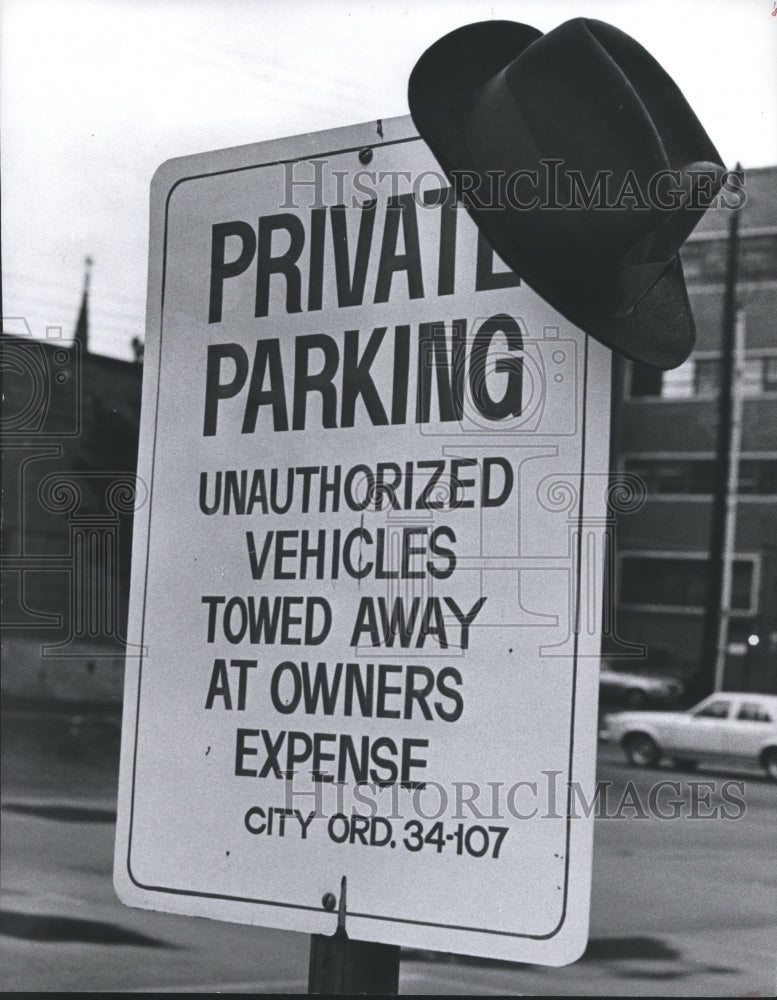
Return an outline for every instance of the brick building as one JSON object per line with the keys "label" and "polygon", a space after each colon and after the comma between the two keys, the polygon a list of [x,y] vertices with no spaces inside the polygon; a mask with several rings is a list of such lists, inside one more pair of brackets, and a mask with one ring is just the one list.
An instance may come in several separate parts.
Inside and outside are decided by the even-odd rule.
{"label": "brick building", "polygon": [[[638,476],[645,484],[646,500],[639,510],[622,517],[617,524],[616,599],[613,634],[605,642],[605,654],[634,653],[628,643],[645,645],[645,667],[689,678],[698,667],[703,635],[715,469],[725,280],[730,212],[722,209],[708,211],[683,250],[684,267],[697,328],[697,343],[691,358],[678,369],[663,373],[625,362],[615,365],[613,444],[613,472]],[[777,314],[777,167],[747,171],[745,178],[746,200],[739,219],[739,248],[735,302],[744,340],[744,361],[738,382],[741,398],[741,431],[736,494],[731,512],[735,522],[729,627],[723,676],[723,688],[777,692]]]}
{"label": "brick building", "polygon": [[0,567],[2,574],[3,643],[3,694],[113,701],[120,697],[125,637],[142,365],[90,353],[88,341],[88,277],[73,342],[65,341],[57,328],[47,339],[32,339],[23,320],[5,320],[0,345],[3,380],[2,448],[3,510]]}

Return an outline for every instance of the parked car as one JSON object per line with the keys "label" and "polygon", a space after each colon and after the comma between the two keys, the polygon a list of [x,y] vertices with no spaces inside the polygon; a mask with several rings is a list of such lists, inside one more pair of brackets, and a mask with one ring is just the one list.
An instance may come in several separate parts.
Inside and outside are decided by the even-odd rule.
{"label": "parked car", "polygon": [[603,662],[600,671],[600,701],[603,706],[613,705],[626,707],[632,709],[641,709],[651,707],[670,707],[679,701],[683,693],[683,685],[679,680],[669,677],[651,676],[612,669],[607,663]]}
{"label": "parked car", "polygon": [[777,781],[777,695],[723,692],[709,696],[689,711],[679,712],[654,711],[613,713],[606,718],[602,738],[621,745],[630,763],[643,767],[655,766],[665,755],[686,766],[703,761],[713,763],[755,765],[763,768],[771,779]]}

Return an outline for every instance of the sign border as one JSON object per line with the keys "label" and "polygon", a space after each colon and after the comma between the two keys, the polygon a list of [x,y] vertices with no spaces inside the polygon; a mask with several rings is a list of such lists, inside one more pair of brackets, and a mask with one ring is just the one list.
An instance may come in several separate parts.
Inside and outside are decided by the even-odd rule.
{"label": "sign border", "polygon": [[[130,605],[130,624],[140,641],[137,668],[129,693],[136,696],[128,702],[130,726],[123,738],[123,758],[131,756],[120,773],[120,815],[114,876],[121,897],[131,904],[154,909],[153,898],[135,898],[133,888],[177,898],[211,899],[231,903],[322,915],[321,906],[143,883],[131,872],[143,667],[148,651],[144,645],[153,505],[153,493],[160,400],[169,228],[172,195],[181,184],[200,179],[357,153],[366,146],[376,149],[422,141],[407,116],[385,121],[397,137],[374,142],[374,122],[183,157],[165,162],[154,175],[151,197],[152,213],[165,206],[163,226],[150,217],[151,230],[147,311],[147,330],[157,330],[152,357],[155,364],[144,381],[144,392],[154,396],[153,427],[142,444],[138,469],[149,471],[149,495],[147,508],[135,524],[139,535],[135,555],[145,563],[142,590]],[[573,656],[568,740],[564,874],[561,913],[557,925],[548,932],[536,933],[350,911],[349,918],[364,921],[362,937],[372,939],[376,924],[409,925],[441,932],[470,933],[505,940],[535,942],[539,948],[565,931],[563,953],[533,958],[522,952],[515,960],[552,965],[565,964],[579,956],[587,938],[587,916],[582,927],[576,922],[568,931],[569,903],[590,900],[591,882],[590,871],[581,884],[571,878],[572,861],[590,865],[593,833],[592,823],[584,823],[573,839],[571,824],[575,817],[571,808],[573,774],[582,775],[583,782],[594,781],[595,742],[579,727],[578,674],[580,660],[598,657],[599,637],[582,636],[573,626]],[[579,494],[574,545],[575,569],[575,598],[569,621],[574,622],[583,604],[582,561],[583,529],[588,513],[585,468],[589,436],[596,433],[601,418],[589,414],[588,400],[593,348],[600,349],[586,336],[581,344],[581,372]],[[314,146],[325,133],[330,144],[342,132],[344,145],[321,152]],[[243,920],[225,913],[199,915],[266,926],[266,920]],[[575,748],[582,741],[583,746],[592,743],[591,754],[575,763]],[[206,156],[215,161],[215,169],[191,173]],[[273,156],[274,151],[287,151],[290,145],[295,155]],[[175,905],[169,912],[192,913]],[[594,593],[595,604],[600,608],[602,595]],[[508,957],[503,950],[488,953]],[[472,954],[487,954],[479,949]]]}

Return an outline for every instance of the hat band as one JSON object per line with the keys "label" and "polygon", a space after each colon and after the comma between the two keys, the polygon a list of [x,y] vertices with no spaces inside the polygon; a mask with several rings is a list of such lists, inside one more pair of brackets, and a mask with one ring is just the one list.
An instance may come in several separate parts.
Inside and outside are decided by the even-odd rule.
{"label": "hat band", "polygon": [[592,284],[589,295],[585,297],[585,304],[593,313],[608,317],[621,318],[631,314],[641,300],[655,284],[668,268],[677,264],[678,259],[676,255],[668,260],[637,265],[632,265],[621,263],[615,266],[598,281]]}

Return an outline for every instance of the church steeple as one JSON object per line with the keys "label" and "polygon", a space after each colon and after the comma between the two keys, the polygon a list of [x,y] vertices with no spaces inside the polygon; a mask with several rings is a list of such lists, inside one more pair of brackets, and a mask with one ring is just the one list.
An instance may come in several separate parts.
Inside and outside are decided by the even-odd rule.
{"label": "church steeple", "polygon": [[82,354],[86,355],[88,351],[88,313],[89,291],[91,272],[93,261],[88,255],[85,259],[85,269],[82,299],[74,335],[74,343],[80,344]]}

